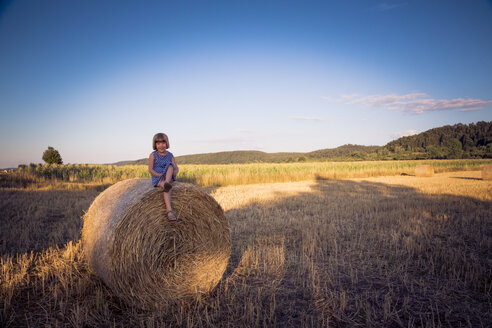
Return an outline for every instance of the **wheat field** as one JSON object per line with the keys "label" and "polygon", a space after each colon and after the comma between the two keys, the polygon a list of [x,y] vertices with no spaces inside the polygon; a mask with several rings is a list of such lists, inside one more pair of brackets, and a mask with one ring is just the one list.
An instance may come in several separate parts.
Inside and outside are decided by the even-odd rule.
{"label": "wheat field", "polygon": [[7,327],[177,327],[492,327],[491,307],[492,247],[492,182],[482,180],[480,171],[438,173],[432,178],[401,176],[337,180],[315,180],[294,182],[211,187],[206,190],[221,204],[231,224],[232,255],[223,279],[212,293],[193,300],[184,299],[165,311],[148,312],[128,307],[114,296],[88,269],[79,240],[80,216],[99,191],[95,189],[67,191],[48,191],[0,190],[2,214],[0,280],[0,325]]}
{"label": "wheat field", "polygon": [[[199,165],[188,164],[180,165],[179,181],[207,187],[245,184],[285,182],[300,181],[316,179],[345,179],[397,175],[404,174],[413,175],[416,165],[432,165],[436,173],[456,171],[479,170],[485,165],[492,163],[492,159],[459,159],[455,160],[423,160],[332,162],[267,163],[233,164]],[[105,165],[71,164],[65,165],[32,164],[28,166],[22,166],[8,174],[0,174],[0,186],[9,188],[40,189],[49,190],[58,189],[79,190],[104,186],[105,187],[125,179],[136,178],[150,178],[147,165],[125,165],[121,166]]]}

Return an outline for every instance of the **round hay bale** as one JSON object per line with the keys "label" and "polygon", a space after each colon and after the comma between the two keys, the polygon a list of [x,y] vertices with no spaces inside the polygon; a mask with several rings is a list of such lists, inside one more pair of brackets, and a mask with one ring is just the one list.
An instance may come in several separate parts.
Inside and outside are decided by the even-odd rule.
{"label": "round hay bale", "polygon": [[415,169],[415,175],[418,177],[432,177],[434,174],[434,170],[432,165],[417,165]]}
{"label": "round hay bale", "polygon": [[485,180],[492,180],[492,164],[487,164],[483,166],[482,173],[482,179]]}
{"label": "round hay bale", "polygon": [[171,191],[171,204],[178,218],[174,223],[167,220],[162,188],[153,188],[149,179],[132,179],[119,182],[104,191],[96,198],[85,215],[82,236],[84,251],[91,269],[122,299],[130,305],[146,309],[163,309],[176,300],[191,295],[209,292],[216,286],[225,271],[231,251],[231,241],[228,221],[221,207],[212,197],[196,186],[185,183],[175,183]]}

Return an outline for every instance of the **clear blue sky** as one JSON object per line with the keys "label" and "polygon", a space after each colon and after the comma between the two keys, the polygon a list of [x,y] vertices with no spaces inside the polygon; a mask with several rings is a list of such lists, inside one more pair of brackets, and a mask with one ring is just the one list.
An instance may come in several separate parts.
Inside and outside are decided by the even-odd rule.
{"label": "clear blue sky", "polygon": [[65,163],[105,163],[149,157],[152,135],[158,132],[167,132],[174,155],[236,150],[289,151],[304,152],[346,144],[383,145],[398,137],[445,125],[492,120],[492,2],[484,0],[412,1],[372,1],[368,0],[320,1],[301,0],[297,1],[193,1],[163,0],[159,1],[5,0],[0,2],[0,167],[15,167],[19,164],[38,163],[47,145],[59,149]]}

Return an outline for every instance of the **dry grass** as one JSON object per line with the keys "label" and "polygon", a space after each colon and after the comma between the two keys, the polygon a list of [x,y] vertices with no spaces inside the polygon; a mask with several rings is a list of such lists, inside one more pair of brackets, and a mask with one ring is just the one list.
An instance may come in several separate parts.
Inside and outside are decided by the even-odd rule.
{"label": "dry grass", "polygon": [[398,175],[405,174],[414,175],[416,165],[431,165],[436,173],[469,170],[479,170],[484,164],[488,164],[492,161],[488,159],[475,160],[471,159],[461,160],[389,161],[338,162],[322,162],[288,163],[279,164],[273,163],[240,164],[222,165],[183,165],[178,178],[184,181],[203,186],[222,186],[233,185],[300,181],[326,179],[347,179]]}
{"label": "dry grass", "polygon": [[171,191],[171,203],[177,214],[178,222],[168,222],[162,188],[153,188],[150,179],[130,179],[118,183],[107,189],[96,198],[85,215],[82,236],[86,258],[94,272],[127,304],[145,309],[165,309],[177,299],[209,293],[219,282],[226,268],[229,259],[231,248],[229,225],[223,211],[214,199],[200,188],[190,184],[176,182]]}
{"label": "dry grass", "polygon": [[213,293],[198,300],[178,302],[171,311],[150,312],[128,307],[113,296],[97,277],[89,273],[79,243],[70,243],[64,248],[50,248],[34,255],[26,253],[15,258],[4,257],[1,264],[0,281],[1,325],[9,327],[52,326],[97,327],[101,326],[166,327],[184,326],[195,327],[245,327],[258,326],[305,327],[488,327],[492,325],[491,308],[492,228],[492,182],[480,180],[480,171],[437,174],[430,179],[410,176],[372,178],[352,180],[326,180],[277,184],[230,186],[209,190],[224,209],[231,224],[232,253],[230,262],[223,279]]}
{"label": "dry grass", "polygon": [[469,196],[481,201],[492,202],[492,183],[482,180],[479,171],[465,171],[461,172],[448,172],[435,175],[431,180],[424,177],[412,177],[402,176],[355,179],[352,181],[363,181],[379,183],[383,183],[390,186],[406,185],[425,195],[434,196]]}
{"label": "dry grass", "polygon": [[2,255],[13,255],[30,251],[40,251],[54,245],[62,245],[68,242],[80,239],[81,235],[82,222],[81,217],[93,200],[100,192],[102,188],[96,187],[83,190],[36,190],[14,189],[0,189],[0,250]]}

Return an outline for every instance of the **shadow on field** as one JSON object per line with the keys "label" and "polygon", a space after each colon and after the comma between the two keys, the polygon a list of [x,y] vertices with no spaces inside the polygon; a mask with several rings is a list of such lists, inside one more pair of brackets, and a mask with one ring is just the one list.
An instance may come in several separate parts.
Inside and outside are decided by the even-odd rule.
{"label": "shadow on field", "polygon": [[34,190],[0,189],[0,250],[2,255],[13,255],[17,253],[28,253],[32,251],[37,252],[55,245],[62,245],[70,241],[77,241],[81,235],[82,221],[81,217],[88,208],[94,199],[102,191],[97,187],[86,190]]}
{"label": "shadow on field", "polygon": [[[344,327],[363,326],[386,327],[411,326],[491,326],[489,312],[491,281],[492,203],[462,196],[424,194],[412,188],[364,181],[336,180],[320,180],[313,184],[310,191],[288,196],[279,191],[273,199],[262,201],[260,192],[256,200],[225,212],[231,224],[232,254],[224,277],[212,294],[197,301],[182,304],[166,312],[152,313],[130,308],[118,302],[97,278],[85,272],[71,283],[78,286],[63,293],[47,294],[43,292],[47,282],[31,278],[30,296],[23,295],[25,289],[19,288],[9,307],[0,316],[0,322],[9,327],[53,325],[94,326],[184,326],[229,327],[273,326],[284,327]],[[25,201],[10,213],[11,218],[26,206],[31,206],[33,211],[44,204],[41,195],[38,202]],[[38,242],[45,245],[60,244],[66,241],[62,235]],[[55,290],[60,283],[56,274],[50,283]],[[23,230],[22,226],[14,227],[16,220],[9,220],[12,231]],[[84,211],[96,195],[87,195]],[[39,239],[46,237],[48,231],[40,230]],[[81,228],[72,219],[72,230]],[[240,186],[247,191],[254,186]]]}
{"label": "shadow on field", "polygon": [[466,177],[451,177],[449,178],[456,179],[472,180],[476,180],[481,181],[484,179],[482,178]]}
{"label": "shadow on field", "polygon": [[[240,304],[258,303],[259,321],[284,327],[315,326],[342,326],[365,325],[380,326],[437,325],[454,326],[459,325],[486,326],[491,324],[487,307],[490,302],[490,280],[492,203],[469,197],[424,194],[410,187],[389,185],[374,182],[330,181],[317,181],[310,193],[301,193],[293,197],[279,197],[275,201],[251,203],[242,208],[226,211],[232,226],[233,251],[227,273],[223,281],[238,280],[261,291],[256,295],[244,294]],[[279,270],[280,257],[274,253],[282,245],[284,262]],[[274,316],[268,313],[272,302],[272,295],[276,295]],[[277,275],[268,275],[273,270]]]}

